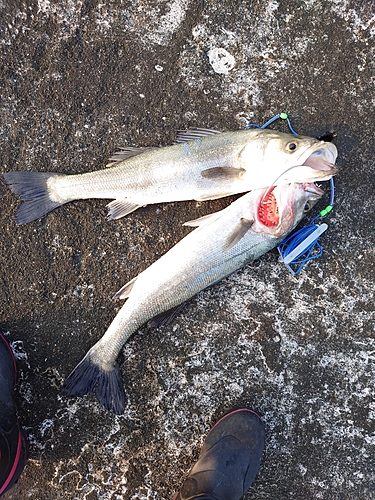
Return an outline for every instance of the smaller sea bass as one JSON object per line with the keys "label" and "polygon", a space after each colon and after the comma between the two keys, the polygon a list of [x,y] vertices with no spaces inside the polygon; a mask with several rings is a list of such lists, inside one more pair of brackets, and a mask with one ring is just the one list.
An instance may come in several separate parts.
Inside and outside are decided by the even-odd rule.
{"label": "smaller sea bass", "polygon": [[277,245],[297,224],[324,192],[313,183],[274,186],[266,190],[255,190],[243,196],[223,210],[198,219],[186,224],[192,226],[199,226],[143,272],[129,282],[116,294],[115,298],[128,299],[113,321],[104,335],[88,352],[84,358],[67,378],[62,389],[65,395],[80,396],[93,391],[104,406],[118,414],[123,413],[125,405],[125,393],[117,360],[120,350],[129,337],[145,323],[154,318],[154,326],[167,323],[171,315],[174,316],[183,303],[205,288],[212,285],[241,267],[259,257]]}
{"label": "smaller sea bass", "polygon": [[180,132],[175,145],[158,148],[125,148],[112,158],[111,168],[80,174],[63,174],[48,172],[12,171],[2,175],[13,192],[20,195],[21,200],[28,201],[19,207],[17,214],[17,224],[23,224],[39,218],[59,206],[74,200],[95,198],[114,199],[108,206],[110,219],[117,219],[130,213],[142,206],[150,204],[175,201],[215,199],[272,185],[329,180],[336,172],[335,163],[338,149],[332,144],[309,137],[287,134],[271,130],[257,129],[224,132],[202,129],[193,129]]}

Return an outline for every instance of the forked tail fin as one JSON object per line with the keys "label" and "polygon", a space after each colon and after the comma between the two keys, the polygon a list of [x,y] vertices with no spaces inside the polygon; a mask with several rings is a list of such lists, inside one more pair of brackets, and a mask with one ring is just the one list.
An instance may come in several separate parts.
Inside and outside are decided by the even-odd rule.
{"label": "forked tail fin", "polygon": [[54,209],[70,200],[59,202],[51,200],[48,189],[47,182],[50,177],[63,176],[63,174],[57,174],[48,172],[14,171],[2,174],[6,183],[14,193],[20,195],[20,199],[27,202],[19,206],[16,216],[16,220],[19,225],[27,223],[40,218]]}
{"label": "forked tail fin", "polygon": [[82,396],[90,392],[94,392],[99,402],[108,410],[112,411],[116,414],[123,414],[125,407],[125,393],[119,365],[115,363],[110,371],[104,370],[90,359],[90,350],[80,363],[74,369],[66,379],[61,389],[63,394],[69,396]]}

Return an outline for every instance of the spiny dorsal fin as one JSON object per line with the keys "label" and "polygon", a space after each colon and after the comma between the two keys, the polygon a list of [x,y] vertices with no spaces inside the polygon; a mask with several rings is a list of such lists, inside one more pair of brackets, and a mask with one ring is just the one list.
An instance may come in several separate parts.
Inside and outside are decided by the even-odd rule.
{"label": "spiny dorsal fin", "polygon": [[223,247],[223,251],[227,251],[239,242],[247,232],[252,226],[255,220],[250,220],[245,218],[241,218],[240,220],[233,230],[229,235]]}
{"label": "spiny dorsal fin", "polygon": [[191,129],[177,131],[175,143],[182,143],[194,140],[203,137],[210,136],[222,133],[222,131],[212,129],[196,128],[189,128]]}

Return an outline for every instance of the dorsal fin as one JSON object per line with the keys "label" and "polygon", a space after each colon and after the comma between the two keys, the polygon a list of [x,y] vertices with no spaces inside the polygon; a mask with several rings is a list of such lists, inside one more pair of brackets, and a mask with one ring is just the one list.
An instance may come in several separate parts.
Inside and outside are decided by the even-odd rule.
{"label": "dorsal fin", "polygon": [[[109,159],[109,163],[105,167],[111,167],[122,161],[134,156],[138,155],[146,151],[159,148],[155,147],[140,147],[127,146],[123,147],[120,147],[119,151],[115,152]],[[175,143],[182,143],[186,142],[207,136],[214,135],[222,133],[222,131],[212,129],[196,128],[192,128],[190,129],[177,131]]]}
{"label": "dorsal fin", "polygon": [[217,212],[211,213],[196,219],[188,221],[183,224],[184,226],[193,227],[200,227],[205,226],[218,219],[224,211],[225,209],[222,210]]}
{"label": "dorsal fin", "polygon": [[126,147],[121,147],[119,151],[115,152],[109,159],[109,163],[105,166],[107,167],[111,167],[122,161],[150,150],[155,149],[159,149],[155,147],[136,147],[128,146]]}
{"label": "dorsal fin", "polygon": [[194,140],[203,137],[210,136],[222,133],[222,131],[212,129],[196,128],[189,128],[191,129],[177,131],[175,143],[182,143]]}
{"label": "dorsal fin", "polygon": [[131,280],[122,287],[112,298],[115,299],[124,299],[128,298],[135,283],[138,278],[138,276],[137,276]]}

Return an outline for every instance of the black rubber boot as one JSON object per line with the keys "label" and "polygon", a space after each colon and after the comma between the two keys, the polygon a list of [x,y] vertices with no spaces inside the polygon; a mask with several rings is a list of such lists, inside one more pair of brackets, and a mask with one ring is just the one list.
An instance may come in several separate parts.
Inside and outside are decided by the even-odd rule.
{"label": "black rubber boot", "polygon": [[190,472],[179,493],[175,496],[174,500],[239,500],[250,487],[259,469],[264,446],[265,435],[263,422],[257,414],[247,409],[239,409],[228,414],[218,421],[206,437],[198,460]]}
{"label": "black rubber boot", "polygon": [[15,404],[13,397],[16,380],[16,368],[14,356],[9,345],[0,333],[0,496],[11,488],[17,481],[25,465],[28,454],[28,449],[26,440],[22,430],[18,422]]}

